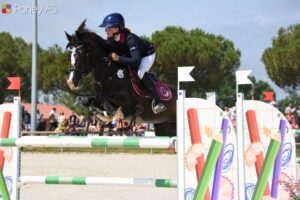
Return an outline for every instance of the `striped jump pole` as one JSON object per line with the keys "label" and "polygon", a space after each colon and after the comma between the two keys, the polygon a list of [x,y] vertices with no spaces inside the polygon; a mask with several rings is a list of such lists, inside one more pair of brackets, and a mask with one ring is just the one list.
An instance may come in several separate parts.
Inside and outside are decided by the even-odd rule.
{"label": "striped jump pole", "polygon": [[[0,138],[0,147],[54,147],[61,148],[65,147],[86,148],[159,148],[166,149],[175,147],[182,156],[178,159],[178,163],[182,163],[182,166],[184,166],[183,162],[184,160],[183,148],[176,148],[179,142],[182,147],[184,142],[180,141],[178,142],[176,137],[171,138],[167,137],[138,137],[110,136],[26,136],[20,137],[20,117],[21,103],[20,98],[14,98],[14,104],[10,105],[5,105],[9,111],[13,110],[12,126],[10,128],[9,138]],[[19,200],[19,189],[22,184],[61,184],[84,185],[113,185],[136,186],[140,186],[172,188],[178,187],[178,180],[147,178],[128,178],[92,177],[76,176],[72,177],[58,176],[20,176],[20,148],[12,148],[13,152],[13,159],[10,163],[9,170],[5,175],[7,177],[11,177],[11,191],[9,191],[11,200]],[[180,174],[184,174],[183,170]],[[183,199],[183,196],[178,199]]]}
{"label": "striped jump pole", "polygon": [[20,138],[0,138],[0,146],[11,147],[62,147],[101,148],[99,147],[108,148],[170,148],[174,147],[177,138],[159,137],[155,137],[151,138],[147,137],[106,137],[100,136],[96,137],[66,136],[24,136]]}
{"label": "striped jump pole", "polygon": [[56,176],[21,176],[18,181],[22,184],[59,184],[82,185],[105,185],[138,186],[160,187],[171,188],[175,188],[177,187],[177,183],[175,180],[167,179],[140,178],[121,178],[99,177],[92,177],[76,176],[72,177]]}

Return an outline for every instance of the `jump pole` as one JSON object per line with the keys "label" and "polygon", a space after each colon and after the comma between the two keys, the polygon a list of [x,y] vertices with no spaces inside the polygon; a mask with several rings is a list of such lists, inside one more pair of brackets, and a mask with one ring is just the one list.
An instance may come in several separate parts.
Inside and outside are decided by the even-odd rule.
{"label": "jump pole", "polygon": [[5,147],[62,147],[95,148],[156,148],[163,148],[165,149],[174,147],[175,142],[177,138],[159,137],[155,137],[151,138],[145,137],[107,137],[103,136],[95,137],[66,136],[54,136],[56,137],[50,136],[24,136],[20,138],[0,138],[0,146]]}
{"label": "jump pole", "polygon": [[177,183],[175,180],[167,179],[142,178],[127,178],[105,177],[90,177],[76,176],[72,177],[58,176],[22,176],[19,178],[19,182],[23,185],[30,184],[58,184],[81,185],[102,185],[135,186],[141,186],[156,187],[175,188],[177,187]]}
{"label": "jump pole", "polygon": [[[134,178],[114,178],[92,177],[69,177],[47,176],[20,176],[20,148],[14,148],[13,167],[13,175],[12,179],[13,189],[11,192],[11,200],[19,200],[19,184],[25,184],[34,183],[38,184],[42,183],[47,184],[68,184],[89,185],[93,184],[100,185],[132,185],[141,186],[164,187],[177,187],[178,193],[178,200],[184,200],[184,128],[184,105],[185,91],[181,90],[178,92],[177,111],[182,114],[177,114],[177,138],[156,137],[150,138],[141,138],[114,137],[114,140],[104,136],[100,137],[61,137],[63,136],[56,137],[38,136],[40,137],[28,136],[20,138],[21,128],[20,126],[21,122],[20,114],[21,108],[21,104],[20,97],[14,97],[14,103],[13,118],[14,116],[13,124],[17,131],[14,131],[11,135],[12,138],[0,139],[0,146],[9,147],[24,147],[28,146],[43,147],[49,146],[56,147],[93,147],[97,147],[146,148],[168,148],[176,146],[177,151],[178,177],[177,182],[169,179],[156,179]],[[44,138],[44,142],[40,142],[42,137]],[[73,141],[70,144],[70,139]],[[86,142],[79,142],[83,140]]]}

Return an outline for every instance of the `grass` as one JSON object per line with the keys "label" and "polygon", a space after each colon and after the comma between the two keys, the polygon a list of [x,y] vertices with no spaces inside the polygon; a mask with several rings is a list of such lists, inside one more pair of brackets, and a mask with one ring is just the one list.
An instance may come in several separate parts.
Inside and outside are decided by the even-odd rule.
{"label": "grass", "polygon": [[[41,148],[23,147],[22,150],[23,152],[27,152],[56,153],[63,152],[82,153],[131,153],[144,154],[151,153],[151,149],[147,149],[127,148],[128,149],[120,148],[107,148],[105,152],[105,148],[55,148],[51,147]],[[173,150],[165,149],[152,149],[152,154],[175,154]],[[296,145],[296,157],[300,159],[300,145]]]}

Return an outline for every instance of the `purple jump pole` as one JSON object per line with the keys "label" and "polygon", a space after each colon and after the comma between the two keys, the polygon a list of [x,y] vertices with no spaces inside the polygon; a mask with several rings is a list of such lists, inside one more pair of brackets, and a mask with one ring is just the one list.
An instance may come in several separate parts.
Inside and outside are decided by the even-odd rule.
{"label": "purple jump pole", "polygon": [[222,171],[224,155],[224,150],[226,145],[227,135],[228,126],[229,122],[228,119],[223,118],[222,123],[221,130],[222,128],[223,136],[223,143],[221,151],[218,159],[217,162],[215,170],[213,185],[212,192],[212,200],[218,200],[219,196],[220,180],[221,182]]}
{"label": "purple jump pole", "polygon": [[277,199],[278,195],[279,183],[279,179],[281,168],[282,153],[283,149],[284,142],[285,138],[286,122],[285,120],[280,120],[280,124],[279,126],[281,137],[281,144],[276,158],[273,173],[272,184],[271,193],[271,197]]}

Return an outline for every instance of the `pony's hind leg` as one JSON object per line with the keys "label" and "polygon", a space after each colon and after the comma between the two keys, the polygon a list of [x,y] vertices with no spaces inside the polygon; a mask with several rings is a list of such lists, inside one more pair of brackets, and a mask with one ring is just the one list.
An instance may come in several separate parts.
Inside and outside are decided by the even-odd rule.
{"label": "pony's hind leg", "polygon": [[155,134],[157,136],[166,136],[171,137],[176,136],[176,123],[175,121],[173,122],[165,122],[157,124],[154,124]]}

